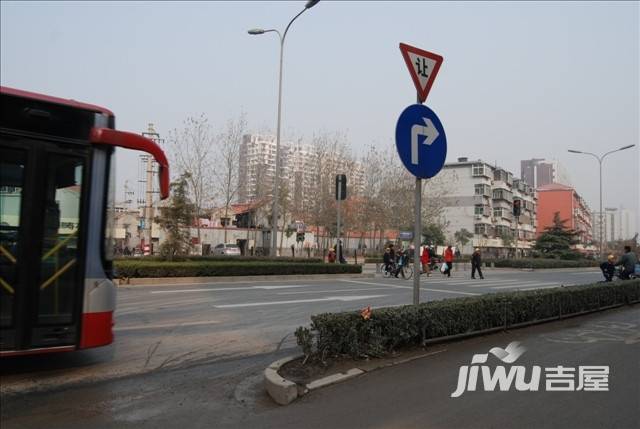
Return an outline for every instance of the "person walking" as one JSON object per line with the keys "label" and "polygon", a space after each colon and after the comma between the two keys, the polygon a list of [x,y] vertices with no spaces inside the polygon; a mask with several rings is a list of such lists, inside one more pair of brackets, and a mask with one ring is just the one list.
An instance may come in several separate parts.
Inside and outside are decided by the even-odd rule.
{"label": "person walking", "polygon": [[424,246],[421,256],[422,272],[427,274],[427,276],[430,276],[430,257],[429,250],[427,246]]}
{"label": "person walking", "polygon": [[447,265],[447,268],[444,273],[445,275],[446,273],[448,277],[451,277],[451,271],[453,267],[454,253],[450,244],[444,252],[444,260]]}
{"label": "person walking", "polygon": [[472,269],[471,278],[475,280],[475,273],[477,269],[480,279],[484,279],[481,269],[481,258],[480,249],[475,247],[475,251],[472,255],[471,261]]}

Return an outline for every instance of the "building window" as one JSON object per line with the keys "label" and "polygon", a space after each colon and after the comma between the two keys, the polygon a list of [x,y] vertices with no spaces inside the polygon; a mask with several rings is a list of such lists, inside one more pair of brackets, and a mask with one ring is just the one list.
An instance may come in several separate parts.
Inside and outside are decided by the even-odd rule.
{"label": "building window", "polygon": [[485,168],[484,164],[474,164],[472,167],[472,176],[475,177],[483,176],[485,175],[484,166]]}
{"label": "building window", "polygon": [[488,185],[482,184],[477,184],[473,186],[475,190],[475,195],[480,195],[489,196],[490,194],[490,188]]}
{"label": "building window", "polygon": [[502,199],[508,201],[512,201],[512,193],[508,191],[501,189],[496,189],[494,190],[493,191],[493,199]]}
{"label": "building window", "polygon": [[483,215],[484,213],[484,206],[480,205],[475,205],[474,214],[477,215]]}
{"label": "building window", "polygon": [[502,209],[500,208],[494,208],[493,211],[493,217],[498,218],[500,218],[502,215]]}
{"label": "building window", "polygon": [[482,235],[486,234],[486,225],[484,224],[475,224],[475,234]]}

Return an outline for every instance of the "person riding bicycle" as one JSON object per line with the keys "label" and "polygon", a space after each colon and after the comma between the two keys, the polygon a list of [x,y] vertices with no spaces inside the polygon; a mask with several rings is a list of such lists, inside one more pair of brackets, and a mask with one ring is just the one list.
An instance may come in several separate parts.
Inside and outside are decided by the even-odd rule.
{"label": "person riding bicycle", "polygon": [[402,248],[398,251],[397,258],[397,265],[396,269],[394,273],[394,277],[398,279],[398,274],[402,274],[403,278],[405,278],[404,270],[403,269],[405,263],[406,257],[405,252]]}
{"label": "person riding bicycle", "polygon": [[383,256],[384,271],[390,272],[392,268],[393,262],[393,260],[391,256],[391,248],[387,247]]}
{"label": "person riding bicycle", "polygon": [[615,271],[615,265],[614,263],[615,259],[613,254],[609,255],[607,261],[602,263],[600,266],[602,272],[607,282],[612,282]]}

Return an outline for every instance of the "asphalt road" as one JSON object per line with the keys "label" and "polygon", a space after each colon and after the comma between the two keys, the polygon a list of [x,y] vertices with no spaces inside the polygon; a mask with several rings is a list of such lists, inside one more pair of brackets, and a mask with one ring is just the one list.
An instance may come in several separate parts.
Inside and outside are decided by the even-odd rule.
{"label": "asphalt road", "polygon": [[[58,389],[42,393],[22,394],[6,394],[2,396],[1,416],[3,429],[44,427],[51,428],[264,428],[292,429],[305,428],[340,429],[344,428],[391,429],[418,428],[552,428],[573,429],[609,428],[632,429],[640,426],[640,307],[636,305],[552,323],[430,347],[436,354],[404,364],[371,372],[354,379],[313,392],[286,407],[276,405],[268,399],[261,385],[262,371],[268,363],[282,356],[286,351],[211,363],[207,363],[84,385],[73,389]],[[473,355],[488,353],[494,346],[503,348],[516,340],[527,350],[512,364],[524,366],[528,382],[533,366],[552,367],[608,366],[607,391],[547,391],[544,374],[537,391],[517,391],[513,386],[506,392],[476,390],[452,399],[461,366],[470,365]],[[493,372],[498,364],[510,368],[490,354],[486,364]]]}
{"label": "asphalt road", "polygon": [[[278,280],[227,283],[138,286],[119,287],[115,330],[116,340],[112,346],[77,353],[6,359],[2,361],[1,393],[24,392],[117,378],[166,369],[171,369],[267,353],[295,347],[293,332],[298,326],[307,325],[311,314],[359,309],[369,305],[376,307],[409,304],[412,299],[413,280],[377,278],[284,281]],[[601,279],[601,274],[594,270],[485,270],[485,279],[470,280],[470,272],[460,268],[450,279],[438,273],[421,279],[421,301],[436,300],[512,290],[524,290],[590,283]]]}

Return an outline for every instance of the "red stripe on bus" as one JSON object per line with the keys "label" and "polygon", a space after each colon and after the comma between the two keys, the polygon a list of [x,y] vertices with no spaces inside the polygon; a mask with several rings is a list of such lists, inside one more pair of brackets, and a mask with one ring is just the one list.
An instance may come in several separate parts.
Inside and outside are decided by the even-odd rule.
{"label": "red stripe on bus", "polygon": [[103,107],[91,104],[79,102],[74,100],[60,98],[32,92],[1,86],[0,89],[0,93],[23,98],[32,99],[45,102],[96,112],[113,117],[114,115],[112,111]]}
{"label": "red stripe on bus", "polygon": [[29,349],[27,350],[3,351],[0,351],[0,357],[22,356],[26,355],[43,354],[62,352],[68,352],[76,350],[76,346],[60,346],[58,347]]}
{"label": "red stripe on bus", "polygon": [[87,313],[82,314],[81,337],[79,348],[88,348],[101,346],[111,344],[113,341],[113,311],[109,311],[105,312]]}

